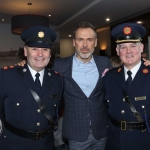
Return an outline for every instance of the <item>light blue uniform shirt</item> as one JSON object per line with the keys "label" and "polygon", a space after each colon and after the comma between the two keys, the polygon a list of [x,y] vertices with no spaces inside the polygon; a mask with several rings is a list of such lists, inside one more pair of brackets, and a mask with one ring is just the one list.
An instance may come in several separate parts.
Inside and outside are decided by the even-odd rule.
{"label": "light blue uniform shirt", "polygon": [[90,61],[86,63],[83,62],[79,60],[76,56],[76,53],[73,57],[73,62],[72,73],[72,77],[79,86],[86,96],[87,96],[88,98],[94,89],[97,83],[99,77],[99,73],[95,62],[93,58],[93,55]]}

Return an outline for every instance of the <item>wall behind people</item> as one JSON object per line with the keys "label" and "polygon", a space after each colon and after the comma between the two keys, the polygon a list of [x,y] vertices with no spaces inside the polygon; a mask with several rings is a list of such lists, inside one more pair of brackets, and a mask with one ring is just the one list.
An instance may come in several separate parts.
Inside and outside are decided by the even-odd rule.
{"label": "wall behind people", "polygon": [[75,50],[73,46],[72,38],[61,38],[60,41],[60,57],[62,58],[67,57],[71,55],[75,52]]}
{"label": "wall behind people", "polygon": [[[12,34],[11,29],[11,24],[9,24],[1,23],[0,26],[0,36],[1,34],[0,39],[0,68],[6,65],[10,65],[15,64],[20,61],[21,61],[21,58],[18,58],[18,55],[19,49],[23,48],[24,44],[22,40],[20,39],[20,35],[18,35]],[[60,39],[59,41],[59,34],[60,33],[56,32],[57,34],[57,38],[54,44],[55,44],[55,48],[54,46],[55,51],[59,53],[59,47],[57,51],[57,47],[59,46]],[[55,30],[55,27],[53,26],[49,26],[54,30]]]}
{"label": "wall behind people", "polygon": [[0,52],[3,51],[18,50],[19,50],[19,47],[23,47],[23,43],[22,40],[21,40],[19,35],[15,35],[11,33],[11,25],[9,24],[0,24],[0,36],[1,34],[0,39]]}
{"label": "wall behind people", "polygon": [[[21,41],[23,40],[21,40],[19,35],[12,34],[11,29],[11,24],[0,24],[0,36],[1,34],[0,39],[0,52],[3,51],[18,50],[19,50],[19,48],[24,46],[23,42]],[[56,32],[57,33],[57,37],[56,42],[60,41],[59,40],[59,34],[60,33]]]}
{"label": "wall behind people", "polygon": [[97,29],[97,33],[98,41],[97,46],[99,49],[100,50],[105,50],[105,55],[107,55],[111,56],[111,39],[110,32],[110,28],[109,27],[107,28],[101,28]]}

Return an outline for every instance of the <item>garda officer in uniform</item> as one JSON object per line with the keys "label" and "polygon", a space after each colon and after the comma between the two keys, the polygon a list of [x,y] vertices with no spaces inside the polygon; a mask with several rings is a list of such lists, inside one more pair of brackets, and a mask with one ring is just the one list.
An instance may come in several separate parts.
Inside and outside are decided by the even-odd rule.
{"label": "garda officer in uniform", "polygon": [[27,64],[23,67],[17,67],[11,66],[0,69],[0,118],[2,121],[2,132],[0,138],[0,149],[3,150],[54,150],[54,140],[52,128],[54,122],[57,115],[56,115],[58,103],[59,105],[62,89],[62,77],[53,71],[49,69],[45,68],[49,62],[51,56],[51,52],[52,44],[56,38],[56,33],[52,30],[46,27],[36,26],[24,30],[21,36],[22,39],[25,43],[24,50],[24,54],[27,58]]}
{"label": "garda officer in uniform", "polygon": [[138,24],[132,23],[124,23],[117,26],[113,28],[111,33],[114,38],[116,38],[117,47],[116,48],[117,53],[123,63],[124,64],[120,67],[112,69],[106,74],[105,79],[106,99],[108,103],[109,109],[110,120],[108,128],[108,133],[107,150],[150,150],[150,132],[148,124],[150,119],[150,89],[149,91],[150,83],[150,66],[145,66],[141,60],[141,54],[143,51],[142,37],[145,35],[146,31],[144,27]]}

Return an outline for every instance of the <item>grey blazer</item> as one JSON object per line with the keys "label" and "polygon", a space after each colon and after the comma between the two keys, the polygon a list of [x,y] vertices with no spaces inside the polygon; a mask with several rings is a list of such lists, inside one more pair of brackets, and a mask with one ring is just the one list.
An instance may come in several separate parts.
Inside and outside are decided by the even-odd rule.
{"label": "grey blazer", "polygon": [[94,137],[97,139],[100,139],[106,136],[107,122],[108,115],[107,113],[107,109],[106,105],[104,101],[104,96],[103,83],[102,72],[107,68],[111,68],[108,57],[98,56],[93,56],[94,59],[96,63],[99,73],[99,78],[97,82],[96,86],[89,97],[89,98],[86,96],[72,77],[72,70],[73,56],[69,56],[71,57],[63,58],[55,60],[54,64],[53,69],[58,72],[63,76],[64,82],[64,94],[65,108],[64,112],[63,129],[63,136],[70,140],[79,141],[85,141],[87,138],[89,134],[90,124],[90,119],[91,121],[91,125]]}

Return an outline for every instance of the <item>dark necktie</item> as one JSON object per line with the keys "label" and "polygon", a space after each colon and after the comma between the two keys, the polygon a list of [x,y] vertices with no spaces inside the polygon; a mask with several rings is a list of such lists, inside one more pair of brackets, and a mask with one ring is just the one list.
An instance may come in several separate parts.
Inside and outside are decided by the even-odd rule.
{"label": "dark necktie", "polygon": [[38,73],[37,72],[35,76],[36,76],[35,82],[38,90],[39,92],[41,88],[41,84],[39,78],[40,74]]}
{"label": "dark necktie", "polygon": [[131,71],[127,71],[128,77],[126,81],[127,88],[129,88],[130,84],[131,86],[132,80],[132,75],[131,77],[132,72]]}

